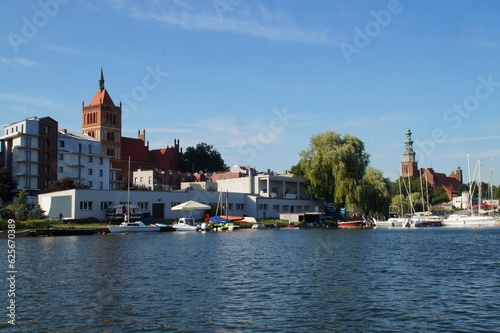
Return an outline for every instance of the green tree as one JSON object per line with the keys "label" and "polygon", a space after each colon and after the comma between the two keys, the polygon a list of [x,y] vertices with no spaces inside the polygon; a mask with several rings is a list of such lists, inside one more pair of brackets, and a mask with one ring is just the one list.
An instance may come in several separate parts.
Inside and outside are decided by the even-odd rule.
{"label": "green tree", "polygon": [[65,178],[64,178],[53,181],[50,182],[46,189],[46,192],[53,192],[66,190],[71,189],[87,189],[90,187],[86,184],[80,183],[75,181],[73,178],[67,177]]}
{"label": "green tree", "polygon": [[45,213],[42,209],[39,204],[36,204],[28,213],[28,218],[34,220],[38,220],[43,218]]}
{"label": "green tree", "polygon": [[18,194],[18,195],[15,201],[15,215],[17,219],[24,220],[27,218],[28,214],[28,208],[27,204],[28,200],[27,195],[27,191],[23,188]]}
{"label": "green tree", "polygon": [[206,143],[200,143],[193,147],[188,147],[183,154],[183,172],[196,172],[200,170],[211,172],[227,171],[230,169],[225,164],[223,159],[218,151],[214,149],[213,145],[209,145]]}
{"label": "green tree", "polygon": [[7,169],[2,167],[1,169],[0,167],[0,198],[2,201],[7,203],[12,202],[16,194],[17,185],[15,179],[13,179],[11,175],[8,171]]}
{"label": "green tree", "polygon": [[361,208],[364,212],[370,212],[384,216],[388,214],[388,207],[391,201],[390,194],[390,179],[384,178],[381,171],[370,167],[369,166],[364,175],[363,182]]}
{"label": "green tree", "polygon": [[431,201],[433,205],[438,205],[442,203],[449,202],[450,200],[446,192],[443,187],[438,187],[434,192],[433,197],[432,195]]}
{"label": "green tree", "polygon": [[469,188],[468,188],[467,184],[461,183],[463,184],[459,184],[457,188],[458,195],[461,195],[463,191],[464,192],[468,192]]}
{"label": "green tree", "polygon": [[332,131],[314,135],[311,139],[308,150],[300,152],[300,158],[299,165],[305,172],[305,178],[311,182],[311,187],[314,195],[321,197],[325,200],[337,203],[342,207],[347,206],[348,209],[356,207],[361,202],[362,184],[362,180],[369,162],[369,155],[364,150],[364,143],[354,136],[347,134],[343,137]]}

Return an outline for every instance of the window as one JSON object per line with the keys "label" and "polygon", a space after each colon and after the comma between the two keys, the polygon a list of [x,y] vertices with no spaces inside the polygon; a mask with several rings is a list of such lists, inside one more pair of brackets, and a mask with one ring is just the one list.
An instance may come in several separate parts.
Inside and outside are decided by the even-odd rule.
{"label": "window", "polygon": [[273,211],[279,211],[279,205],[273,205]]}
{"label": "window", "polygon": [[29,189],[30,187],[31,189],[31,178],[26,178],[25,181],[25,188]]}
{"label": "window", "polygon": [[92,154],[92,146],[90,143],[88,147],[89,149],[89,154]]}
{"label": "window", "polygon": [[50,132],[50,126],[45,126],[44,130],[46,134],[49,134]]}
{"label": "window", "polygon": [[304,206],[304,211],[307,212],[309,211],[309,206],[305,205],[307,206]]}
{"label": "window", "polygon": [[45,147],[49,147],[50,145],[50,139],[46,139],[44,140],[45,146]]}
{"label": "window", "polygon": [[27,164],[26,166],[25,164],[25,173],[26,175],[30,175],[31,173],[31,165]]}
{"label": "window", "polygon": [[44,155],[44,159],[46,160],[50,160],[50,153],[49,152],[45,152]]}
{"label": "window", "polygon": [[45,165],[44,168],[44,172],[46,173],[50,172],[50,167],[47,165]]}
{"label": "window", "polygon": [[302,206],[300,205],[298,205],[296,209],[297,209],[297,213],[298,212],[302,211]]}
{"label": "window", "polygon": [[58,173],[63,173],[64,171],[63,167],[61,166],[59,166],[58,171]]}
{"label": "window", "polygon": [[289,208],[289,206],[287,205],[282,205],[282,211],[284,212],[288,212]]}
{"label": "window", "polygon": [[101,156],[99,159],[99,164],[102,165],[103,165],[103,159]]}
{"label": "window", "polygon": [[82,151],[82,145],[80,142],[78,145],[78,152],[81,153]]}
{"label": "window", "polygon": [[104,187],[103,183],[101,180],[99,183],[99,189],[103,189]]}
{"label": "window", "polygon": [[112,205],[112,202],[110,201],[101,201],[100,204],[100,209],[103,210],[107,210],[110,205]]}
{"label": "window", "polygon": [[32,142],[30,137],[27,137],[26,140],[26,147],[31,147]]}
{"label": "window", "polygon": [[103,171],[101,168],[99,171],[99,177],[103,177]]}
{"label": "window", "polygon": [[147,210],[148,208],[148,202],[138,202],[138,206],[140,209]]}
{"label": "window", "polygon": [[93,175],[93,169],[88,169],[88,175]]}
{"label": "window", "polygon": [[88,184],[91,189],[93,186],[93,182],[92,181],[88,181]]}
{"label": "window", "polygon": [[236,210],[244,210],[244,204],[236,204]]}
{"label": "window", "polygon": [[25,151],[25,161],[31,161],[31,151]]}
{"label": "window", "polygon": [[80,210],[92,210],[93,202],[91,201],[80,201]]}
{"label": "window", "polygon": [[93,158],[94,157],[90,156],[88,158],[88,163],[93,163]]}
{"label": "window", "polygon": [[59,160],[64,160],[64,156],[61,152],[59,155]]}
{"label": "window", "polygon": [[65,147],[65,141],[61,140],[59,140],[59,147]]}
{"label": "window", "polygon": [[266,210],[268,209],[268,205],[266,204],[259,204],[259,210]]}

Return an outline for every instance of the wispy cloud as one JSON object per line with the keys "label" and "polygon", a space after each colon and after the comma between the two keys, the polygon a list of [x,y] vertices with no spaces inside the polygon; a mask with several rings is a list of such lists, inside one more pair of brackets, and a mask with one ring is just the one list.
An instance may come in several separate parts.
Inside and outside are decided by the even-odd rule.
{"label": "wispy cloud", "polygon": [[12,66],[11,67],[23,66],[24,67],[31,67],[35,65],[36,64],[32,61],[28,59],[19,57],[14,57],[16,58],[0,58],[0,64]]}
{"label": "wispy cloud", "polygon": [[63,106],[58,102],[42,97],[12,93],[0,93],[0,100],[17,102],[19,103],[32,105],[40,107],[48,108],[63,109]]}
{"label": "wispy cloud", "polygon": [[129,3],[125,0],[111,1],[110,5],[119,10],[126,10],[127,14],[138,19],[161,22],[166,25],[187,30],[213,31],[234,33],[274,41],[283,41],[312,44],[336,45],[336,41],[329,37],[327,30],[309,30],[300,26],[284,11],[272,11],[261,5],[256,8],[250,9],[246,2],[231,7],[223,16],[217,8],[217,2],[212,2],[212,7],[198,8],[194,9],[192,6],[183,4],[183,2],[176,1],[174,6],[167,3],[148,7],[143,3],[138,7],[134,1]]}
{"label": "wispy cloud", "polygon": [[62,54],[75,56],[73,55],[85,55],[85,53],[77,49],[68,46],[60,45],[41,44],[39,47],[46,49],[50,51]]}

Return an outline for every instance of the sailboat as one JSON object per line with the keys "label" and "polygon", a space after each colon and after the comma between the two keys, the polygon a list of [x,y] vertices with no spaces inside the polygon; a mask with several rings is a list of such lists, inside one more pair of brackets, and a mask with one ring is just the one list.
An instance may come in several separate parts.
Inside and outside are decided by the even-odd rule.
{"label": "sailboat", "polygon": [[[229,205],[228,196],[228,191],[226,191],[225,215],[226,216],[218,216],[218,215],[210,217],[209,221],[218,224],[218,226],[214,226],[216,231],[230,231],[239,230],[240,226],[234,223],[235,220],[241,220],[243,217],[228,216]],[[219,207],[219,202],[222,203],[222,193],[219,193],[219,200],[216,211],[217,215]],[[220,204],[221,208],[222,213],[222,204]]]}
{"label": "sailboat", "polygon": [[[111,233],[119,233],[142,232],[157,232],[161,231],[161,227],[155,224],[153,225],[147,225],[141,221],[131,221],[130,214],[130,184],[128,184],[127,189],[127,207],[123,222],[117,226],[108,225],[108,228]],[[128,181],[130,181],[130,158],[129,156],[128,167]]]}
{"label": "sailboat", "polygon": [[[472,195],[473,191],[469,188],[468,214],[453,214],[442,220],[442,225],[448,227],[479,227],[496,226],[497,219],[493,216],[487,216],[475,214],[471,209],[472,205]],[[480,162],[478,159],[474,176],[478,170],[478,180],[475,184],[479,184],[479,193],[478,197],[479,207],[481,202],[481,181]],[[473,185],[470,180],[470,166],[469,168],[469,184]],[[469,161],[469,155],[467,155],[468,159]]]}

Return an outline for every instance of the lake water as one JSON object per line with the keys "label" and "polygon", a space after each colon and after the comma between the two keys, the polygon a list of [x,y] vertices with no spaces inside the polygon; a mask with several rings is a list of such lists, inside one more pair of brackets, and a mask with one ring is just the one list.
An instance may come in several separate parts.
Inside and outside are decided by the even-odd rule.
{"label": "lake water", "polygon": [[[321,332],[498,332],[500,325],[500,227],[471,229],[427,228],[404,230],[245,230],[229,233],[190,233],[116,234],[85,236],[16,238],[16,332]],[[3,283],[3,322],[7,322],[8,282]],[[6,255],[4,259],[4,276],[8,277]],[[0,241],[5,255],[7,248],[5,239]],[[10,328],[8,324],[2,324],[1,329]]]}

